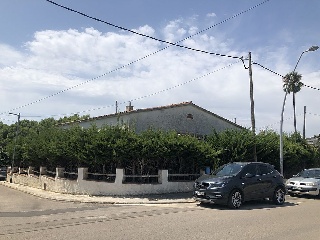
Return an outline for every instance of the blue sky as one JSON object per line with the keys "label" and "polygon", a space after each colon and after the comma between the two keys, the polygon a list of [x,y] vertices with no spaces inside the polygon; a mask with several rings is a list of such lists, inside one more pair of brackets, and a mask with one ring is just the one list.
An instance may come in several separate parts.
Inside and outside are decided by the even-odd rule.
{"label": "blue sky", "polygon": [[[10,124],[17,120],[7,112],[21,113],[22,119],[37,120],[49,117],[57,118],[75,114],[97,116],[115,112],[115,102],[119,102],[119,109],[123,111],[130,100],[135,109],[160,106],[190,101],[212,112],[246,127],[250,127],[249,75],[243,64],[235,59],[201,53],[172,46],[160,51],[166,44],[148,38],[142,37],[80,15],[57,6],[45,0],[1,0],[0,8],[0,121]],[[209,30],[200,33],[180,43],[185,46],[210,52],[246,58],[250,50],[254,61],[282,75],[292,71],[301,53],[313,45],[320,45],[319,17],[320,5],[319,0],[236,0],[204,0],[194,1],[188,0],[164,1],[148,0],[95,0],[91,1],[79,0],[55,0],[56,3],[124,28],[170,42],[176,42],[211,26]],[[284,95],[281,77],[253,64],[254,95],[257,131],[267,129],[279,130],[280,113]],[[298,130],[302,132],[303,120],[303,106],[307,106],[306,124],[306,136],[310,137],[320,133],[320,111],[318,107],[320,96],[320,50],[303,54],[297,69],[303,76],[302,82],[316,89],[305,87],[297,95],[297,118]],[[290,94],[286,103],[284,129],[287,133],[293,131],[292,98]]]}

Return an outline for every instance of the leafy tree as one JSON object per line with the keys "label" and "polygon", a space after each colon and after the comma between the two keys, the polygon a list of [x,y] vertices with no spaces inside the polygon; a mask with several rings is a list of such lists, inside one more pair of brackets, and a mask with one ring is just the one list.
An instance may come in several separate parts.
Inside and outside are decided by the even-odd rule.
{"label": "leafy tree", "polygon": [[207,141],[211,144],[214,149],[220,153],[219,158],[220,156],[220,163],[225,164],[229,162],[248,161],[253,161],[252,152],[254,144],[254,137],[252,132],[248,130],[227,130],[219,133],[215,132],[208,136]]}
{"label": "leafy tree", "polygon": [[280,153],[279,146],[279,134],[273,131],[269,130],[265,131],[262,131],[258,134],[256,135],[257,147],[257,153],[259,160],[260,161],[269,163],[273,165],[278,169],[280,169],[279,157]]}
{"label": "leafy tree", "polygon": [[[50,118],[39,122],[24,120],[20,122],[19,134],[16,140],[16,124],[7,125],[0,122],[0,165],[10,165],[13,152],[15,147],[15,166],[25,167],[30,166],[38,167],[45,166],[52,171],[58,166],[65,167],[67,171],[75,171],[77,167],[89,167],[89,172],[114,172],[117,167],[125,168],[127,174],[156,174],[159,169],[169,169],[169,173],[199,173],[199,170],[207,166],[214,168],[231,161],[252,161],[252,151],[254,142],[253,133],[248,130],[229,130],[219,133],[215,132],[201,140],[189,135],[179,135],[175,131],[167,132],[150,129],[144,132],[137,134],[123,125],[114,127],[108,126],[98,128],[94,125],[87,129],[83,129],[77,126],[66,129],[58,128],[56,119]],[[319,146],[315,147],[307,144],[300,134],[295,133],[290,135],[285,135],[284,152],[284,161],[286,174],[296,173],[305,167],[319,166],[320,162]],[[256,141],[258,161],[267,162],[279,167],[279,135],[272,131],[263,131],[256,135]]]}
{"label": "leafy tree", "polygon": [[75,122],[88,119],[90,118],[90,115],[86,115],[80,116],[78,114],[74,114],[73,116],[66,117],[66,116],[56,121],[58,125],[59,124],[66,123]]}
{"label": "leafy tree", "polygon": [[6,166],[11,165],[10,160],[9,154],[7,151],[6,147],[8,142],[9,126],[0,122],[0,166]]}
{"label": "leafy tree", "polygon": [[0,166],[7,166],[11,165],[10,163],[10,159],[8,154],[1,145],[0,148]]}
{"label": "leafy tree", "polygon": [[295,174],[304,169],[316,166],[316,161],[317,153],[316,148],[307,144],[306,142],[299,133],[293,133],[285,136],[284,143],[284,166],[286,170],[285,177],[289,177]]}

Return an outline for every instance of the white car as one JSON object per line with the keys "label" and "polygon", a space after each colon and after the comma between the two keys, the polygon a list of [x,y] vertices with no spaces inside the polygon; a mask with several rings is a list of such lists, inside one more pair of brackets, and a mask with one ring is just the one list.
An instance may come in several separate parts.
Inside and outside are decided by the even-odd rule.
{"label": "white car", "polygon": [[297,195],[308,195],[319,196],[320,198],[320,168],[312,168],[310,169],[306,169],[300,172],[299,174],[295,175],[291,178],[286,181],[286,186],[288,194],[292,196]]}

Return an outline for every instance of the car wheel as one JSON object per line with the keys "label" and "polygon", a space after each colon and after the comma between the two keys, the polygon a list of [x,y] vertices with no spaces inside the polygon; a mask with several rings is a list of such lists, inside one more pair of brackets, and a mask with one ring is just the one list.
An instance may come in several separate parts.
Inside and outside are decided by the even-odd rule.
{"label": "car wheel", "polygon": [[285,190],[281,187],[277,187],[274,192],[273,199],[273,203],[277,205],[282,205],[285,201]]}
{"label": "car wheel", "polygon": [[235,209],[240,208],[240,207],[242,204],[242,193],[238,190],[236,189],[232,191],[229,196],[228,203],[228,207]]}

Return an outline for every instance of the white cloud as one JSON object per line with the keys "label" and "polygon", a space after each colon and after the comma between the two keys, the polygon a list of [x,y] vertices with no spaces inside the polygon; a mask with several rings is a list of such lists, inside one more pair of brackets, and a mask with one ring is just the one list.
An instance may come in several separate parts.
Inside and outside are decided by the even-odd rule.
{"label": "white cloud", "polygon": [[214,13],[209,13],[205,16],[210,17],[216,17],[216,14]]}
{"label": "white cloud", "polygon": [[[248,70],[244,68],[242,62],[235,59],[200,53],[172,46],[162,51],[158,51],[167,46],[154,40],[123,31],[103,33],[93,28],[87,28],[82,31],[72,29],[60,31],[49,30],[36,32],[33,39],[27,43],[25,51],[21,52],[5,45],[0,45],[1,51],[6,53],[6,57],[0,58],[0,89],[1,110],[8,111],[16,108],[25,115],[40,115],[46,117],[65,113],[69,114],[77,112],[94,116],[115,112],[115,101],[119,101],[122,111],[129,100],[134,100],[132,104],[137,108],[153,107],[186,101],[191,101],[230,120],[237,118],[237,123],[250,127],[250,117],[249,78]],[[281,77],[274,74],[256,65],[253,65],[254,93],[257,129],[273,126],[277,130],[283,96]],[[233,50],[233,39],[226,39],[216,30],[215,33],[202,33],[183,42],[185,46],[233,56],[245,56],[248,54]],[[283,75],[291,69],[287,59],[288,53],[286,48],[274,48],[267,46],[253,50],[253,60]],[[181,19],[169,22],[161,33],[146,25],[134,30],[141,33],[174,42],[184,39],[189,34],[198,32],[198,25],[186,24]],[[297,108],[300,115],[302,105],[308,103],[309,112],[318,112],[316,103],[312,100],[318,92],[310,89],[304,89],[297,96]],[[319,72],[307,74],[305,82],[318,85]],[[308,124],[310,135],[320,131],[316,121],[310,118]],[[292,106],[289,95],[285,115],[292,116]],[[285,122],[285,130],[292,131],[291,119]],[[225,67],[233,62],[233,66]],[[93,111],[85,110],[97,109]]]}
{"label": "white cloud", "polygon": [[4,66],[5,67],[10,67],[17,64],[17,62],[19,62],[24,61],[24,57],[23,54],[11,47],[5,44],[1,44],[0,42],[0,53],[1,51],[0,58],[0,67]]}

